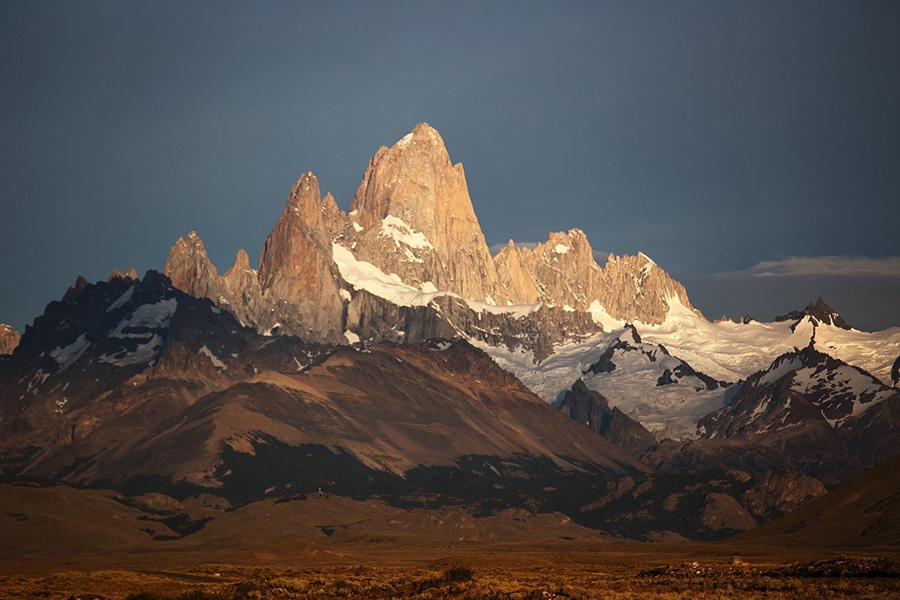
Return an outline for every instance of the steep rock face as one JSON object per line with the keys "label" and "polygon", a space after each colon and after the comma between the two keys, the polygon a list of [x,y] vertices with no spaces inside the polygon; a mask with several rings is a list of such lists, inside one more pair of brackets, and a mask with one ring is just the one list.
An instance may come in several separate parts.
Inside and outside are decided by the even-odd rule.
{"label": "steep rock face", "polygon": [[815,325],[821,324],[834,326],[843,329],[850,330],[851,328],[838,313],[831,309],[821,297],[818,297],[816,302],[808,304],[806,308],[802,311],[793,311],[784,315],[774,318],[776,322],[785,321],[800,321],[805,317],[809,316]]}
{"label": "steep rock face", "polygon": [[598,333],[600,329],[589,314],[569,311],[549,306],[540,306],[524,314],[509,312],[473,309],[466,300],[450,295],[436,295],[427,306],[401,306],[364,290],[357,290],[349,304],[347,316],[348,329],[366,345],[382,341],[416,343],[435,338],[452,338],[461,336],[491,346],[526,350],[539,362],[552,354],[554,346],[568,341],[582,339]]}
{"label": "steep rock face", "polygon": [[534,249],[510,243],[499,251],[493,260],[501,283],[512,302],[525,304],[540,302],[587,312],[596,301],[614,318],[628,322],[640,321],[650,324],[662,323],[669,311],[669,298],[676,298],[686,307],[693,310],[684,287],[644,255],[615,257],[611,253],[605,267],[601,267],[595,262],[590,244],[582,230],[573,229],[568,232],[551,233],[545,243],[538,244]]}
{"label": "steep rock face", "polygon": [[655,444],[657,440],[641,424],[632,419],[615,407],[611,409],[607,400],[603,395],[586,387],[583,381],[579,379],[565,395],[559,406],[560,410],[572,419],[586,426],[633,456],[638,457]]}
{"label": "steep rock face", "polygon": [[728,405],[709,415],[697,424],[704,437],[724,438],[769,432],[789,431],[809,423],[819,423],[831,429],[838,429],[857,419],[874,406],[898,393],[896,389],[887,387],[871,375],[819,351],[811,343],[807,348],[782,355],[766,370],[756,373],[743,383]]}
{"label": "steep rock face", "polygon": [[290,316],[299,321],[292,329],[313,339],[339,340],[343,331],[343,303],[340,293],[339,277],[333,264],[331,254],[331,235],[324,216],[331,208],[321,200],[317,178],[311,173],[305,173],[294,187],[282,215],[267,238],[260,257],[259,281],[264,296],[275,302],[290,305],[290,310],[281,315],[286,319]]}
{"label": "steep rock face", "polygon": [[0,355],[5,355],[12,354],[15,349],[19,344],[20,340],[20,336],[17,330],[6,324],[0,324]]}
{"label": "steep rock face", "polygon": [[162,273],[171,280],[173,286],[195,297],[212,299],[216,303],[222,295],[222,286],[217,269],[210,261],[202,241],[195,231],[191,231],[186,238],[180,237],[172,247]]}
{"label": "steep rock face", "polygon": [[596,285],[600,269],[593,259],[591,246],[582,230],[574,229],[567,233],[559,232],[550,234],[546,243],[539,244],[533,249],[509,245],[501,250],[495,258],[496,263],[504,266],[503,273],[511,278],[504,282],[510,292],[518,295],[511,297],[512,302],[518,304],[533,303],[531,289],[537,290],[536,300],[543,303],[585,311],[597,297]]}
{"label": "steep rock face", "polygon": [[747,490],[744,496],[744,503],[753,515],[762,523],[776,518],[793,511],[817,497],[827,493],[825,486],[818,480],[801,473],[789,471],[785,472],[767,471],[756,478],[753,486]]}
{"label": "steep rock face", "polygon": [[669,298],[677,298],[686,308],[693,309],[683,286],[672,278],[651,259],[639,252],[636,256],[626,256],[616,257],[611,253],[602,271],[597,293],[600,303],[613,317],[630,322],[638,320],[648,324],[662,323],[669,310]]}
{"label": "steep rock face", "polygon": [[[242,248],[237,253],[232,267],[222,275],[221,281],[225,297],[230,309],[237,314],[241,315],[241,308],[245,307],[249,313],[254,314],[259,313],[258,307],[254,311],[254,307],[262,302],[262,290],[260,286],[257,271],[251,267],[247,253]],[[247,322],[255,322],[259,319],[250,318]]]}
{"label": "steep rock face", "polygon": [[420,288],[429,282],[435,289],[455,292],[465,297],[483,302],[505,304],[505,293],[498,284],[495,268],[471,202],[462,165],[453,165],[438,132],[423,122],[390,148],[380,148],[370,162],[351,206],[350,217],[358,231],[357,259],[373,263],[386,273],[396,273],[407,285]]}
{"label": "steep rock face", "polygon": [[503,288],[509,301],[515,304],[537,304],[541,295],[532,275],[523,264],[527,248],[515,246],[513,240],[509,240],[508,245],[500,250],[494,258],[494,263],[500,284]]}

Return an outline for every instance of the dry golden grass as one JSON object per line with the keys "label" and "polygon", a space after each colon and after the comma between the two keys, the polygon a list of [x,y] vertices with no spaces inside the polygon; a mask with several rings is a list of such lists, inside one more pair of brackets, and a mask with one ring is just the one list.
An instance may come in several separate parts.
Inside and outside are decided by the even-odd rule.
{"label": "dry golden grass", "polygon": [[[421,600],[461,599],[524,600],[550,599],[689,600],[728,598],[807,600],[814,598],[900,598],[900,577],[817,577],[788,571],[778,572],[774,565],[749,565],[742,561],[687,564],[641,571],[626,566],[616,570],[598,569],[577,561],[570,565],[538,560],[528,567],[528,560],[507,561],[474,556],[440,560],[421,567],[372,566],[260,567],[229,565],[204,565],[184,571],[154,574],[130,571],[66,572],[43,575],[15,575],[0,577],[0,596],[3,600],[41,598],[54,599],[155,600],[214,600],[373,599],[405,598]],[[862,568],[876,564],[870,559],[859,559]],[[880,565],[898,563],[882,560]]]}

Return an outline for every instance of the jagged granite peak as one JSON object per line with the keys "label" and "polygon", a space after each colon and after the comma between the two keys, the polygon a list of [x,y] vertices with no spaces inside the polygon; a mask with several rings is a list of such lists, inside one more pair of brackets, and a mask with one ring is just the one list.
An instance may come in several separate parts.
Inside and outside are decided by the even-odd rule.
{"label": "jagged granite peak", "polygon": [[567,232],[556,232],[549,234],[547,241],[536,245],[533,250],[523,246],[508,245],[499,252],[495,258],[496,268],[510,279],[500,281],[511,293],[511,301],[515,304],[533,303],[530,292],[532,288],[537,290],[537,302],[585,311],[597,297],[596,286],[600,269],[594,260],[591,247],[584,232],[578,229],[573,229]]}
{"label": "jagged granite peak", "polygon": [[651,259],[639,251],[635,256],[624,255],[620,257],[610,254],[606,264],[602,269],[597,293],[600,304],[615,318],[629,322],[640,321],[647,324],[658,324],[665,320],[670,307],[670,298],[676,298],[685,307],[699,314],[691,305],[686,291],[683,285],[673,279]]}
{"label": "jagged granite peak", "polygon": [[136,270],[133,266],[123,272],[114,268],[111,272],[107,279],[107,282],[111,281],[117,278],[135,280],[140,279]]}
{"label": "jagged granite peak", "polygon": [[657,324],[664,321],[670,307],[670,298],[677,298],[686,308],[698,312],[691,305],[684,287],[672,278],[651,259],[640,252],[635,256],[617,257],[611,253],[604,268],[594,261],[592,248],[583,230],[573,229],[567,232],[552,232],[545,243],[539,243],[532,249],[527,246],[510,243],[499,251],[494,259],[500,281],[513,303],[527,303],[540,302],[582,311],[590,310],[595,301],[615,319],[627,322],[639,321],[649,324]]}
{"label": "jagged granite peak", "polygon": [[755,373],[742,384],[727,406],[704,417],[698,424],[698,431],[705,438],[724,438],[768,432],[775,433],[815,423],[837,429],[858,418],[879,403],[898,394],[896,389],[888,387],[864,370],[847,364],[820,351],[810,342],[809,346],[780,355],[766,370]]}
{"label": "jagged granite peak", "polygon": [[299,322],[299,327],[292,327],[294,333],[307,335],[314,339],[335,341],[341,338],[343,330],[343,303],[340,293],[339,275],[332,260],[331,234],[324,215],[335,202],[324,203],[320,195],[318,180],[310,171],[301,176],[293,188],[284,210],[266,240],[260,256],[258,278],[263,295],[273,303],[284,302],[291,305],[290,315]]}
{"label": "jagged granite peak", "polygon": [[[578,229],[550,234],[547,242],[532,249],[511,244],[493,260],[472,207],[462,166],[453,164],[438,132],[423,122],[390,148],[381,147],[371,160],[348,215],[340,210],[331,194],[321,197],[319,182],[311,172],[304,173],[292,188],[283,212],[261,250],[258,272],[252,271],[246,256],[238,255],[234,266],[220,277],[194,232],[174,245],[165,271],[177,288],[211,300],[260,332],[285,333],[327,343],[400,341],[446,335],[462,335],[481,340],[487,338],[524,347],[528,342],[515,342],[513,333],[534,327],[516,322],[521,314],[531,314],[540,303],[553,310],[553,325],[548,322],[538,328],[563,327],[560,331],[541,333],[534,347],[536,361],[553,353],[553,346],[598,332],[604,309],[615,319],[657,324],[665,319],[669,298],[678,297],[690,308],[684,289],[644,256],[611,259],[615,266],[605,271],[597,265],[585,234]],[[449,314],[431,315],[425,313],[443,310],[432,294],[451,293],[474,302]],[[481,303],[511,308],[508,314],[489,317],[501,331],[483,332]],[[395,292],[404,295],[423,293],[417,300],[426,309],[407,310]],[[617,279],[630,281],[632,286],[618,297]],[[400,322],[389,322],[384,316],[410,313]],[[380,298],[360,298],[363,289]]]}
{"label": "jagged granite peak", "polygon": [[808,316],[812,319],[814,324],[819,324],[832,325],[843,329],[850,330],[851,328],[842,318],[839,314],[829,307],[822,297],[818,297],[816,303],[809,303],[803,311],[793,311],[775,318],[775,322],[790,321],[799,321]]}
{"label": "jagged granite peak", "polygon": [[259,283],[257,271],[251,267],[248,254],[245,250],[241,249],[237,252],[233,265],[221,277],[224,298],[219,298],[216,304],[225,305],[245,322],[255,323],[260,320],[251,314],[247,314],[243,309],[247,307],[253,307],[261,303],[262,291]]}
{"label": "jagged granite peak", "polygon": [[452,163],[440,134],[427,124],[421,123],[390,148],[381,147],[371,159],[351,206],[350,218],[359,232],[358,243],[354,251],[358,259],[376,264],[384,273],[396,273],[405,284],[420,288],[428,282],[439,290],[451,291],[467,298],[492,304],[505,304],[507,299],[498,281],[493,261],[472,205],[462,165]]}
{"label": "jagged granite peak", "polygon": [[18,347],[20,340],[20,335],[18,331],[9,325],[5,324],[0,324],[0,356],[12,354],[16,347]]}
{"label": "jagged granite peak", "polygon": [[64,302],[70,301],[74,299],[90,284],[84,276],[78,275],[73,286],[68,287],[61,300]]}
{"label": "jagged granite peak", "polygon": [[541,292],[523,261],[529,249],[516,246],[513,240],[509,240],[508,244],[495,255],[493,260],[500,284],[504,289],[509,302],[516,304],[537,304],[540,300]]}
{"label": "jagged granite peak", "polygon": [[222,295],[221,283],[217,269],[211,262],[201,239],[195,231],[190,231],[186,237],[180,237],[172,247],[162,272],[171,280],[173,286],[195,297],[217,299]]}

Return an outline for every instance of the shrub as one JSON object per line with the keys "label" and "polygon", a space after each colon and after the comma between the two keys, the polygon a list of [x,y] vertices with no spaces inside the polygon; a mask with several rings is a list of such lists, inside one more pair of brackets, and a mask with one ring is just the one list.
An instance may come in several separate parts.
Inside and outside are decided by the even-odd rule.
{"label": "shrub", "polygon": [[471,581],[473,578],[473,573],[471,569],[465,566],[459,565],[451,567],[444,571],[443,578],[446,583],[455,583]]}

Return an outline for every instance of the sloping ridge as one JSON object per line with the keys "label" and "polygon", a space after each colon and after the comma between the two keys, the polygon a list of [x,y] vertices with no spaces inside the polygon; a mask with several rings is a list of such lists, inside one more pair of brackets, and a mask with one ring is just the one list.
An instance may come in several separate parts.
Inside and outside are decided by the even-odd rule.
{"label": "sloping ridge", "polygon": [[301,375],[267,372],[197,401],[174,422],[161,425],[134,448],[125,464],[118,466],[133,474],[155,474],[210,487],[220,486],[227,478],[227,464],[221,469],[224,454],[244,460],[265,453],[267,445],[285,445],[295,448],[314,446],[356,463],[356,468],[400,477],[419,466],[453,466],[462,457],[489,456],[501,458],[510,469],[504,476],[527,471],[525,462],[539,460],[560,472],[586,469],[610,475],[647,469],[631,457],[537,398],[514,377],[496,366],[487,355],[463,341],[430,345],[377,345],[365,353],[342,348]]}
{"label": "sloping ridge", "polygon": [[895,547],[900,545],[900,454],[896,454],[855,479],[793,512],[779,519],[729,539],[734,543],[772,546],[779,546],[847,548],[864,547]]}

